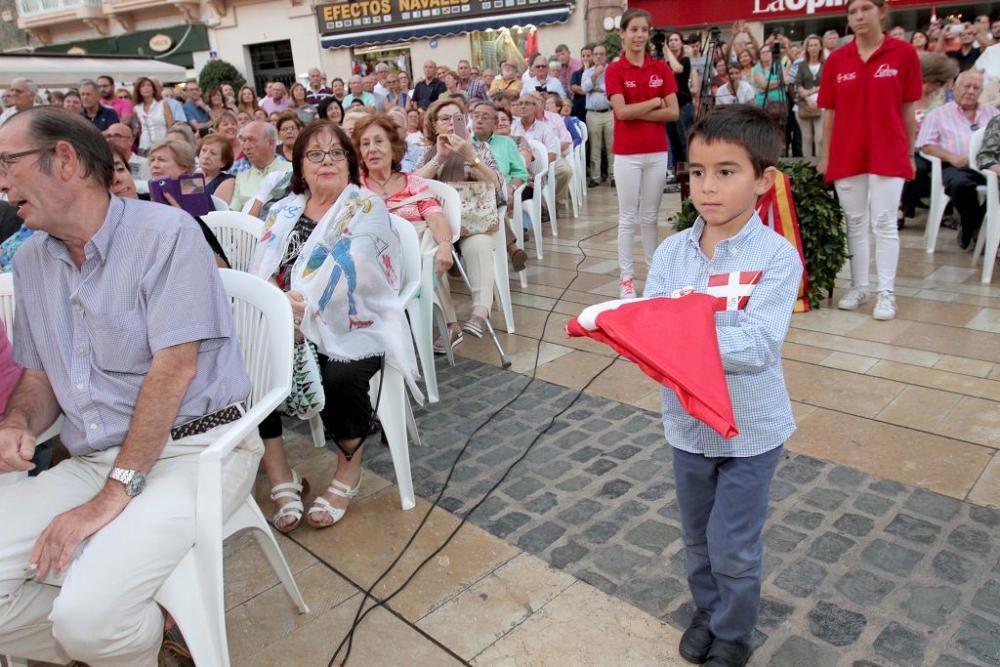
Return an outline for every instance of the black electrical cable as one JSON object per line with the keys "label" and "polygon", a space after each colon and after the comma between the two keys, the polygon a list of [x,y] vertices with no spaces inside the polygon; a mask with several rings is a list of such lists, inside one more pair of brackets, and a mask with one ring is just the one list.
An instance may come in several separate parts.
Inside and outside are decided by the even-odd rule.
{"label": "black electrical cable", "polygon": [[[573,407],[591,385],[620,358],[617,354],[579,390],[568,405],[552,416],[549,421],[480,500],[463,515],[459,523],[440,545],[423,560],[399,587],[383,600],[372,595],[372,591],[396,566],[411,546],[443,496],[459,463],[477,434],[504,410],[521,397],[537,378],[541,347],[548,323],[556,307],[579,277],[581,265],[588,257],[582,243],[617,228],[616,224],[578,240],[576,245],[582,256],[574,268],[575,274],[553,303],[544,320],[541,334],[537,342],[535,358],[531,375],[528,382],[510,399],[496,410],[471,433],[456,457],[440,490],[413,533],[398,555],[365,592],[349,631],[337,647],[327,666],[334,667],[337,662],[337,657],[346,644],[346,651],[340,665],[346,665],[352,649],[354,634],[368,613],[386,604],[402,591],[431,560],[447,546],[466,523],[473,512],[485,502],[507,478],[513,470],[531,451],[537,443],[551,428],[557,419]],[[370,598],[376,601],[373,606],[364,608]]]}

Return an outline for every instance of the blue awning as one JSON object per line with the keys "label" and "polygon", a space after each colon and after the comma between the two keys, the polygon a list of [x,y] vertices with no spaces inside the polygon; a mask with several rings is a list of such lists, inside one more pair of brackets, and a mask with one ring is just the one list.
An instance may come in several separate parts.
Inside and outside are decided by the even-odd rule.
{"label": "blue awning", "polygon": [[330,49],[411,41],[417,39],[426,39],[506,27],[561,23],[567,21],[572,10],[571,6],[472,18],[447,20],[416,26],[401,26],[321,36],[321,47]]}

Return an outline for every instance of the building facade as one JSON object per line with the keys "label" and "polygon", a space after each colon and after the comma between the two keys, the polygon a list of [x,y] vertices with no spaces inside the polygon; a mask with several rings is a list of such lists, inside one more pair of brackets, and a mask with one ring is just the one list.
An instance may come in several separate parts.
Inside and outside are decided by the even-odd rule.
{"label": "building facade", "polygon": [[428,59],[451,66],[464,57],[484,69],[494,69],[504,57],[522,58],[534,51],[551,54],[558,44],[565,43],[576,53],[588,38],[587,17],[591,5],[611,5],[610,13],[621,14],[622,0],[316,0],[315,4],[302,0],[0,0],[16,6],[16,26],[27,35],[33,52],[153,56],[198,71],[210,58],[219,57],[233,64],[262,92],[264,80],[301,81],[311,67],[318,66],[332,78],[370,69],[378,62],[390,62],[419,79],[423,62]]}

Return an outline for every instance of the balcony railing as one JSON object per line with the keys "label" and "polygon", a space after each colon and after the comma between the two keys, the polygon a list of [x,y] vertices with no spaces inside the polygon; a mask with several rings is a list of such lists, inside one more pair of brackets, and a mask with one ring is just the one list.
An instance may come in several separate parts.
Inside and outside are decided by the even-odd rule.
{"label": "balcony railing", "polygon": [[32,17],[57,12],[62,12],[68,10],[74,10],[82,8],[101,8],[101,0],[16,0],[19,17],[24,18]]}

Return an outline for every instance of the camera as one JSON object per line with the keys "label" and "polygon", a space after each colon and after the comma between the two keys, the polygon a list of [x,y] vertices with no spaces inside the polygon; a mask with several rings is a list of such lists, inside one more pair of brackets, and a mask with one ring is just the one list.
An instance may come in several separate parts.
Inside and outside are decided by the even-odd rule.
{"label": "camera", "polygon": [[771,47],[772,56],[775,61],[781,57],[781,53],[782,47],[780,43],[776,40],[776,41],[772,42]]}

